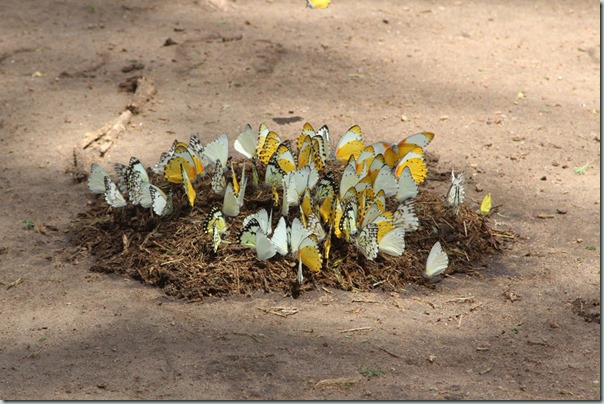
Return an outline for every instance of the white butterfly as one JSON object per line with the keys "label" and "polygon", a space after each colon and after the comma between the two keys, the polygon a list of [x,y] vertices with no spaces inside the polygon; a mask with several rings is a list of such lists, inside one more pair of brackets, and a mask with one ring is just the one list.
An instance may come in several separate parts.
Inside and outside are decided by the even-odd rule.
{"label": "white butterfly", "polygon": [[417,230],[419,226],[419,221],[415,213],[414,208],[414,199],[408,199],[400,204],[397,209],[393,215],[393,223],[395,227],[401,227],[408,232]]}
{"label": "white butterfly", "polygon": [[216,160],[215,163],[214,173],[211,180],[211,187],[213,192],[221,196],[225,195],[226,185],[227,183],[225,178],[223,169],[222,164],[220,160]]}
{"label": "white butterfly", "polygon": [[229,149],[228,138],[226,134],[222,133],[216,137],[213,141],[208,144],[203,151],[201,156],[202,162],[204,166],[208,166],[212,165],[216,166],[216,162],[219,161],[222,169],[226,167],[229,155]]}
{"label": "white butterfly", "polygon": [[104,178],[110,176],[107,172],[103,167],[96,163],[92,163],[90,173],[88,177],[88,187],[90,191],[96,194],[102,194],[106,191]]}
{"label": "white butterfly", "polygon": [[438,275],[442,273],[447,269],[449,261],[448,256],[443,250],[441,245],[439,241],[437,241],[432,248],[428,256],[426,263],[426,267],[423,275],[427,278],[431,278]]}
{"label": "white butterfly", "polygon": [[377,238],[378,232],[378,223],[370,223],[362,229],[354,239],[355,244],[366,258],[370,260],[374,260],[377,257],[379,249]]}
{"label": "white butterfly", "polygon": [[373,190],[377,193],[380,189],[384,190],[385,196],[388,197],[392,196],[396,194],[398,190],[398,183],[397,179],[393,173],[389,166],[384,164],[379,170],[373,182]]}
{"label": "white butterfly", "polygon": [[106,202],[112,207],[115,208],[123,207],[127,205],[127,203],[122,194],[119,190],[115,183],[114,183],[108,176],[104,177],[105,188],[105,192],[104,194]]}
{"label": "white butterfly", "polygon": [[171,214],[173,210],[172,195],[172,191],[167,195],[159,188],[157,186],[150,184],[149,189],[150,196],[152,203],[153,212],[159,216],[165,216]]}
{"label": "white butterfly", "polygon": [[451,176],[451,185],[448,191],[445,201],[446,206],[451,207],[455,215],[459,214],[461,204],[462,204],[465,198],[465,189],[464,185],[465,177],[463,172],[456,177],[454,172],[452,169]]}
{"label": "white butterfly", "polygon": [[418,186],[411,174],[409,167],[405,167],[402,172],[398,180],[398,188],[395,197],[397,201],[402,202],[408,199],[411,199],[416,197],[418,193]]}
{"label": "white butterfly", "polygon": [[287,224],[284,217],[281,217],[277,225],[271,238],[270,239],[266,233],[260,229],[257,229],[256,236],[256,250],[258,258],[261,260],[269,259],[278,253],[281,255],[287,255],[288,251],[288,231]]}
{"label": "white butterfly", "polygon": [[257,156],[257,137],[254,133],[251,126],[248,124],[246,124],[243,130],[239,135],[234,142],[234,149],[244,156],[249,159],[255,159]]}
{"label": "white butterfly", "polygon": [[400,227],[396,227],[384,234],[378,244],[379,246],[379,251],[393,256],[400,256],[404,252],[405,246],[405,229]]}
{"label": "white butterfly", "polygon": [[133,205],[140,205],[143,198],[148,203],[146,207],[150,207],[150,197],[148,185],[144,186],[144,184],[149,184],[150,180],[146,170],[137,157],[131,157],[126,174],[128,197],[130,201]]}
{"label": "white butterfly", "polygon": [[305,189],[312,189],[317,183],[319,179],[319,174],[315,167],[306,166],[285,174],[282,183],[283,188],[282,209],[282,215],[287,217],[290,206],[297,206]]}

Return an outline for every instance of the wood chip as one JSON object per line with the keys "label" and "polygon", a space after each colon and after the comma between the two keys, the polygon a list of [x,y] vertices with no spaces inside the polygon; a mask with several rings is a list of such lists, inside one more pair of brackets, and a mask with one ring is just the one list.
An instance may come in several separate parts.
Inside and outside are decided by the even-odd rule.
{"label": "wood chip", "polygon": [[554,218],[554,215],[542,213],[538,213],[536,216],[536,218],[543,219],[547,219]]}

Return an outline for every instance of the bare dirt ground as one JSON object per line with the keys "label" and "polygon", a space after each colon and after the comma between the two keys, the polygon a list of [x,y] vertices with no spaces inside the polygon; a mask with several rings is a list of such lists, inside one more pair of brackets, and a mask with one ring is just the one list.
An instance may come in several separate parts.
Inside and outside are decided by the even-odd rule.
{"label": "bare dirt ground", "polygon": [[[599,76],[600,68],[599,7],[597,2],[353,1],[335,0],[326,11],[305,9],[303,1],[65,1],[29,2],[8,0],[0,2],[0,202],[0,399],[600,399],[600,130]],[[75,184],[70,173],[74,148],[81,149],[84,133],[95,130],[119,116],[133,95],[118,91],[118,84],[139,73],[154,82],[157,92],[146,107],[132,119],[101,162],[127,162],[132,154],[151,166],[176,137],[184,140],[199,130],[206,141],[225,131],[232,141],[246,123],[266,122],[287,138],[297,134],[303,122],[278,126],[271,118],[298,116],[318,127],[325,122],[336,136],[358,123],[368,140],[398,141],[403,136],[426,130],[437,134],[429,149],[439,157],[438,170],[466,170],[469,202],[474,207],[487,190],[500,207],[499,226],[511,226],[521,237],[511,250],[493,258],[480,276],[453,275],[431,289],[412,284],[400,293],[357,293],[317,290],[293,299],[272,293],[186,303],[125,277],[91,273],[92,258],[69,260],[66,254],[70,224],[91,198],[85,183]],[[269,312],[274,307],[295,308],[298,313],[283,317]],[[141,62],[145,68],[123,73],[122,68]],[[591,164],[582,176],[573,168]],[[445,192],[445,184],[439,183],[430,185]]]}

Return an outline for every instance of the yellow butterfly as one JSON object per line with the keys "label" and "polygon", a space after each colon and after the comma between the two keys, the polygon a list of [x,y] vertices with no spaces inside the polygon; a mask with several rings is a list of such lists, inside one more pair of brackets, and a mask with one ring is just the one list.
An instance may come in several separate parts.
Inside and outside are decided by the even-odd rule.
{"label": "yellow butterfly", "polygon": [[277,150],[277,149],[282,143],[281,139],[277,133],[269,131],[262,141],[262,143],[258,142],[258,149],[257,153],[259,161],[263,164],[267,165],[273,155]]}
{"label": "yellow butterfly", "polygon": [[[193,148],[185,143],[175,140],[171,149],[159,163],[155,165],[153,171],[159,170],[158,166],[163,166],[163,174],[167,181],[174,183],[181,183],[182,179],[180,167],[182,165],[185,169],[190,179],[194,179],[198,176],[204,174],[204,166],[199,156],[194,148],[200,148],[201,144],[197,145],[197,141],[193,141]],[[191,139],[198,139],[194,134]]]}
{"label": "yellow butterfly", "polygon": [[212,249],[215,254],[221,242],[221,235],[227,231],[227,225],[225,219],[221,211],[217,206],[213,206],[204,224],[204,231],[212,236]]}
{"label": "yellow butterfly", "polygon": [[297,282],[302,285],[303,279],[302,266],[303,264],[312,271],[318,272],[321,270],[323,258],[319,251],[317,237],[308,229],[306,229],[298,218],[294,218],[290,232],[290,249],[295,255],[298,260]]}
{"label": "yellow butterfly", "polygon": [[490,213],[492,205],[491,198],[491,194],[487,193],[483,199],[480,206],[480,212],[485,215],[487,215]]}
{"label": "yellow butterfly", "polygon": [[[428,132],[423,132],[411,135],[400,141],[397,146],[400,149],[403,145],[408,144],[414,144],[422,148],[425,148],[431,142],[434,137],[434,133]],[[399,150],[399,156],[401,155]]]}
{"label": "yellow butterfly", "polygon": [[406,154],[399,162],[395,169],[395,174],[398,179],[405,167],[409,167],[412,176],[416,183],[421,184],[425,179],[427,175],[427,168],[425,163],[423,159],[423,154],[420,154],[421,148],[417,147]]}
{"label": "yellow butterfly", "polygon": [[163,152],[158,163],[151,168],[153,172],[159,175],[163,173],[170,182],[181,183],[181,179],[171,179],[172,176],[180,176],[179,163],[173,165],[166,175],[166,167],[170,160],[175,157],[181,157],[188,164],[194,168],[189,169],[187,168],[190,178],[194,178],[198,175],[202,175],[204,171],[204,167],[201,160],[201,154],[203,151],[203,147],[197,134],[192,134],[188,145],[177,140],[174,141],[171,148],[168,152]]}
{"label": "yellow butterfly", "polygon": [[307,0],[306,3],[306,7],[313,9],[325,9],[330,4],[331,0]]}
{"label": "yellow butterfly", "polygon": [[190,205],[192,207],[194,206],[194,202],[196,198],[196,192],[190,180],[186,171],[182,165],[181,164],[181,169],[182,183]]}
{"label": "yellow butterfly", "polygon": [[356,159],[357,159],[365,147],[362,140],[362,136],[360,127],[358,125],[354,125],[341,137],[336,147],[335,154],[336,159],[343,162],[347,162],[352,155]]}
{"label": "yellow butterfly", "polygon": [[242,206],[243,206],[245,192],[247,185],[247,178],[245,174],[245,162],[242,167],[241,179],[241,183],[238,182],[232,165],[231,163],[232,181],[227,184],[225,191],[223,203],[223,214],[227,216],[234,217],[238,215]]}

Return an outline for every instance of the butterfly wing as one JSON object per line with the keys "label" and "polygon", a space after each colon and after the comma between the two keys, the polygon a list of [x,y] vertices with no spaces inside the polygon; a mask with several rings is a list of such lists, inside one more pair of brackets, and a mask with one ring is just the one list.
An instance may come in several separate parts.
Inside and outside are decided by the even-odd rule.
{"label": "butterfly wing", "polygon": [[386,254],[394,256],[400,256],[404,252],[405,246],[405,229],[400,227],[395,227],[395,228],[385,233],[381,238],[379,242],[379,251]]}
{"label": "butterfly wing", "polygon": [[226,167],[229,155],[229,151],[228,138],[226,134],[222,133],[206,146],[202,154],[202,162],[204,166],[215,165],[217,161],[220,161],[221,168],[223,169]]}
{"label": "butterfly wing", "polygon": [[243,130],[234,142],[234,149],[244,156],[249,159],[253,159],[257,156],[256,152],[257,144],[257,137],[254,133],[251,126],[248,124],[246,124]]}
{"label": "butterfly wing", "polygon": [[397,191],[395,197],[397,201],[402,202],[408,199],[412,199],[416,197],[418,193],[418,186],[411,174],[409,167],[404,167],[398,179],[398,186]]}
{"label": "butterfly wing", "polygon": [[171,193],[167,195],[159,188],[157,186],[150,184],[149,188],[150,200],[151,198],[153,212],[159,216],[163,216],[171,214],[173,210],[172,197]]}
{"label": "butterfly wing", "polygon": [[433,246],[429,254],[426,262],[426,266],[424,274],[426,278],[431,278],[438,275],[442,273],[447,269],[449,261],[448,256],[443,250],[441,245],[438,240]]}
{"label": "butterfly wing", "polygon": [[492,205],[491,198],[491,194],[487,193],[483,199],[480,206],[480,212],[485,215],[489,215]]}
{"label": "butterfly wing", "polygon": [[115,184],[108,176],[104,177],[105,188],[105,192],[104,194],[106,202],[113,208],[118,208],[123,207],[127,205],[127,203],[122,194],[119,190],[116,184]]}
{"label": "butterfly wing", "polygon": [[363,150],[364,146],[362,139],[361,129],[358,125],[354,125],[341,137],[336,147],[335,154],[336,159],[343,162],[347,162],[352,155],[357,159]]}
{"label": "butterfly wing", "polygon": [[90,191],[96,194],[102,194],[106,192],[105,182],[104,178],[109,176],[108,172],[104,168],[98,164],[92,162],[90,173],[88,177],[88,187]]}

